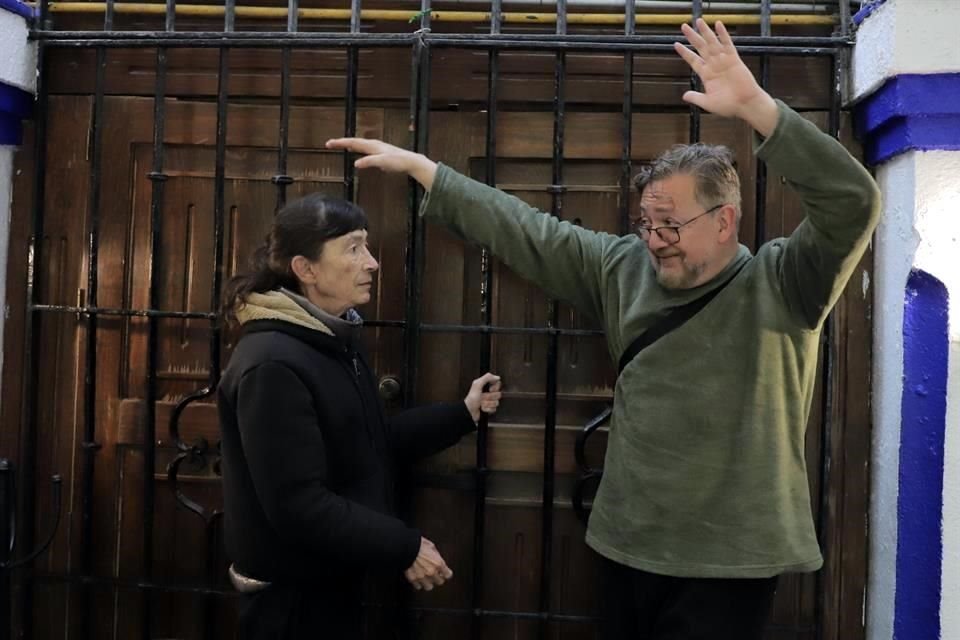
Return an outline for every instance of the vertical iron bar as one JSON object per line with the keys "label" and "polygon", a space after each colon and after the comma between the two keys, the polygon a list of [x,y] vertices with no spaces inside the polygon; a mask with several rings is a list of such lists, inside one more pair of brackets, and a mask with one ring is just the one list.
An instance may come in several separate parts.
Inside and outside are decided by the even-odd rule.
{"label": "vertical iron bar", "polygon": [[[211,308],[215,311],[219,308],[223,276],[223,266],[222,262],[225,208],[225,165],[226,159],[229,81],[229,46],[220,49],[217,105],[216,154],[214,208],[214,261],[215,265],[211,290]],[[211,321],[209,388],[211,393],[218,385],[220,374],[220,364],[221,336],[219,319],[215,319]],[[225,0],[226,4],[224,31],[229,33],[234,30],[236,0]]]}
{"label": "vertical iron bar", "polygon": [[16,525],[17,499],[15,491],[15,469],[12,461],[0,457],[0,637],[7,638],[13,637],[11,613],[12,577],[7,565],[11,561],[16,539],[14,529]]}
{"label": "vertical iron bar", "polygon": [[361,21],[361,0],[351,0],[351,9],[350,32],[354,34],[360,33]]}
{"label": "vertical iron bar", "polygon": [[838,4],[839,8],[839,20],[840,34],[847,37],[850,33],[850,24],[851,20],[850,7],[850,3],[845,0],[840,0]]}
{"label": "vertical iron bar", "polygon": [[[833,397],[836,380],[834,348],[834,342],[836,335],[836,310],[834,309],[828,316],[824,324],[822,341],[821,406],[821,432],[819,506],[817,517],[817,533],[825,564],[829,566],[831,549],[830,540],[830,486],[832,466]],[[842,51],[838,49],[831,58],[831,101],[828,124],[828,133],[839,140],[840,124],[842,62]],[[817,582],[816,637],[823,637],[827,607],[827,568],[817,573]]]}
{"label": "vertical iron bar", "polygon": [[[356,117],[357,87],[359,67],[359,48],[355,44],[347,47],[347,80],[345,96],[345,135],[353,138],[356,134]],[[344,165],[343,169],[344,183],[344,198],[351,201],[355,200],[355,170],[352,153],[344,153]],[[360,33],[361,0],[351,0],[351,11],[350,28],[352,34]]]}
{"label": "vertical iron bar", "polygon": [[[277,173],[272,180],[277,188],[277,200],[275,209],[279,211],[286,202],[288,185],[292,184],[293,180],[288,174],[290,99],[290,70],[292,51],[289,46],[281,48],[281,82],[279,139],[278,146],[278,166]],[[292,33],[298,31],[298,0],[288,0],[287,18],[287,32]]]}
{"label": "vertical iron bar", "polygon": [[[80,568],[83,575],[91,575],[93,570],[94,528],[93,521],[96,455],[101,446],[96,441],[96,397],[98,318],[94,312],[87,316],[85,343],[83,437],[81,448],[83,456],[81,494],[81,535],[82,545]],[[99,46],[96,51],[96,68],[93,109],[90,134],[91,139],[87,236],[87,281],[86,304],[92,307],[98,306],[99,244],[102,164],[104,91],[107,49]],[[86,586],[83,590],[79,629],[81,638],[91,638],[91,612],[93,608],[93,590]],[[103,27],[105,32],[113,30],[114,0],[107,0]]]}
{"label": "vertical iron bar", "polygon": [[[689,142],[693,143],[699,142],[700,138],[701,112],[699,108],[694,105],[690,105],[689,122]],[[703,16],[702,0],[692,0],[692,24],[696,29],[696,21]],[[698,76],[692,70],[690,73],[690,89],[694,91],[702,91],[702,86]]]}
{"label": "vertical iron bar", "polygon": [[[758,250],[766,238],[766,207],[767,169],[765,163],[758,160],[756,167],[755,206],[755,228],[754,247]],[[771,0],[761,0],[761,36],[768,38],[771,34]],[[763,53],[760,57],[760,84],[763,89],[767,89],[769,82],[769,57]]]}
{"label": "vertical iron bar", "polygon": [[[214,248],[213,253],[214,269],[211,287],[211,309],[216,313],[219,309],[223,276],[223,253],[224,237],[226,162],[229,86],[229,47],[220,48],[218,83],[215,165],[215,183],[213,221]],[[219,382],[221,370],[221,330],[218,312],[210,324],[210,362],[208,387],[200,393],[205,397],[213,394]],[[208,637],[212,637],[215,630],[215,600],[208,595],[205,599],[203,610],[204,628]],[[225,10],[224,33],[234,32],[236,0],[225,0]],[[214,542],[215,527],[208,526],[205,528],[206,548],[210,548]],[[207,579],[212,584],[216,582],[215,565],[207,562]]]}
{"label": "vertical iron bar", "polygon": [[[22,542],[27,549],[34,548],[36,507],[35,488],[37,461],[37,432],[40,378],[40,368],[35,360],[39,359],[41,350],[41,313],[35,309],[44,294],[42,286],[42,268],[44,253],[45,176],[47,145],[47,124],[49,100],[46,70],[47,59],[45,42],[41,40],[37,47],[37,67],[39,71],[37,79],[33,149],[32,228],[28,246],[24,343],[22,403],[24,410],[21,426],[21,448],[20,455],[22,508],[20,522]],[[22,581],[20,609],[21,630],[23,637],[29,639],[33,637],[34,591],[33,580]],[[48,0],[39,0],[37,22],[40,28],[46,30],[50,29]]]}
{"label": "vertical iron bar", "polygon": [[[621,169],[620,224],[620,232],[625,235],[629,230],[629,221],[632,171],[632,117],[633,89],[634,57],[632,52],[624,52],[624,80],[622,113],[623,117]],[[625,17],[624,32],[626,36],[633,36],[635,32],[635,2],[628,0],[625,3]]]}
{"label": "vertical iron bar", "polygon": [[176,0],[167,0],[165,11],[165,31],[172,32],[175,30],[176,8]]}
{"label": "vertical iron bar", "polygon": [[[541,552],[540,585],[538,638],[545,640],[549,634],[549,615],[551,607],[552,555],[555,478],[555,463],[559,335],[553,332],[548,338],[546,384],[546,400],[544,430],[543,475],[541,523]],[[554,124],[552,158],[551,213],[558,218],[563,218],[564,190],[563,154],[564,150],[566,52],[556,52],[554,87]],[[567,11],[566,0],[558,0],[556,34],[564,36],[567,32]],[[551,299],[548,304],[548,327],[557,329],[559,318],[558,303]]]}
{"label": "vertical iron bar", "polygon": [[[215,512],[205,522],[204,532],[206,541],[205,568],[212,586],[216,584],[217,569],[220,565],[220,552],[223,547],[222,535],[220,535],[222,522],[222,512]],[[211,640],[222,637],[222,630],[218,629],[216,611],[218,599],[210,594],[206,594],[202,597],[205,602],[204,611],[204,639]]]}
{"label": "vertical iron bar", "polygon": [[[405,295],[404,369],[402,390],[404,407],[411,407],[415,402],[419,371],[421,323],[421,309],[423,246],[425,240],[424,229],[419,219],[419,208],[423,191],[419,184],[411,178],[408,182],[408,211]],[[409,115],[410,145],[415,152],[427,153],[430,104],[430,53],[426,40],[421,37],[414,43],[411,60],[411,85]],[[420,28],[418,34],[429,32],[430,18],[430,0],[421,0]],[[404,616],[403,620],[409,637],[416,638],[417,621],[414,617]],[[401,598],[401,605],[409,609],[412,603],[410,591],[406,590]],[[409,493],[403,497],[405,508],[410,506]]]}
{"label": "vertical iron bar", "polygon": [[702,0],[691,0],[691,13],[694,24],[698,18],[702,17],[703,13]]}
{"label": "vertical iron bar", "polygon": [[[404,405],[408,407],[414,403],[419,368],[420,336],[420,300],[422,288],[422,276],[421,272],[424,232],[423,227],[419,222],[418,210],[422,195],[422,188],[411,178],[409,196],[408,239],[406,290],[406,312],[405,321],[406,331],[404,349],[405,372],[404,381]],[[411,146],[415,152],[426,153],[428,144],[430,71],[430,53],[426,41],[421,38],[414,44],[412,60],[410,111]],[[421,0],[420,32],[424,33],[430,29],[430,0]]]}
{"label": "vertical iron bar", "polygon": [[[221,366],[221,333],[218,310],[219,309],[223,276],[223,260],[227,131],[229,88],[229,71],[230,47],[220,47],[218,78],[217,103],[213,216],[214,264],[212,277],[210,306],[216,315],[211,319],[209,344],[210,360],[208,376],[208,385],[193,396],[195,401],[213,394],[219,382]],[[213,637],[215,630],[215,601],[207,595],[203,603],[203,626],[206,637]],[[234,32],[236,0],[225,0],[224,33]],[[215,583],[214,566],[207,561],[207,579],[211,584]],[[208,525],[205,529],[206,549],[211,548],[213,531]],[[179,414],[175,413],[171,423],[171,430],[175,429],[174,424]]]}
{"label": "vertical iron bar", "polygon": [[[471,638],[478,640],[482,637],[482,595],[485,557],[484,548],[487,483],[489,472],[487,464],[489,419],[487,414],[481,414],[477,434],[476,465],[476,482],[473,551],[473,574],[471,600],[473,615],[471,627]],[[486,184],[496,187],[496,164],[497,154],[496,137],[498,101],[497,88],[499,69],[499,51],[491,50],[488,54],[487,113],[485,149],[486,168],[485,172]],[[491,326],[493,317],[491,295],[493,284],[493,272],[491,266],[491,255],[484,247],[481,251],[481,324]],[[483,333],[480,338],[480,371],[485,372],[491,369],[491,334]],[[502,0],[492,0],[490,26],[490,35],[497,35],[501,32]]]}
{"label": "vertical iron bar", "polygon": [[[166,48],[158,48],[156,54],[152,169],[149,175],[151,182],[150,262],[149,309],[160,309],[161,270],[159,263],[161,240],[161,224],[166,178],[164,171],[164,140],[167,52]],[[159,364],[158,349],[158,318],[152,316],[148,318],[147,373],[144,423],[143,534],[143,562],[144,580],[152,580],[153,558],[153,535],[155,504],[156,430],[157,370]],[[144,613],[142,620],[142,637],[149,638],[153,623],[152,598],[144,591],[141,604]],[[175,25],[175,0],[167,0],[166,6],[165,27],[167,32],[173,32]]]}
{"label": "vertical iron bar", "polygon": [[831,101],[828,124],[829,132],[833,137],[839,139],[842,96],[843,60],[844,49],[837,49],[831,57],[830,83],[831,89]]}
{"label": "vertical iron bar", "polygon": [[771,0],[760,0],[761,20],[760,24],[761,28],[761,37],[769,37],[771,34]]}

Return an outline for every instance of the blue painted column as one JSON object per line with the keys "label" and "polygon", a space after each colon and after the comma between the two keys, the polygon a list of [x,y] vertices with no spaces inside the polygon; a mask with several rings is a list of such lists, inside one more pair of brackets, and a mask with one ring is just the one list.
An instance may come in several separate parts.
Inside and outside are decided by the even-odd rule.
{"label": "blue painted column", "polygon": [[857,14],[858,29],[851,76],[857,131],[884,195],[884,218],[875,236],[874,319],[873,446],[871,460],[870,562],[866,614],[869,640],[917,640],[960,639],[960,439],[960,236],[960,53],[956,31],[960,16],[958,0],[873,0]]}
{"label": "blue painted column", "polygon": [[[6,275],[10,222],[10,208],[12,193],[13,154],[22,141],[22,120],[31,114],[36,84],[36,45],[28,41],[28,21],[32,19],[32,9],[18,0],[0,0],[0,339],[3,335],[3,321],[6,315]],[[2,351],[0,351],[0,367],[2,367]]]}

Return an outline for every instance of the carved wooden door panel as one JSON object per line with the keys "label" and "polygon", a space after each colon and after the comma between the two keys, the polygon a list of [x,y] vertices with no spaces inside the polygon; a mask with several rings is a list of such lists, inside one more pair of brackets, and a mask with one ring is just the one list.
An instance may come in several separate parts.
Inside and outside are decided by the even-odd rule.
{"label": "carved wooden door panel", "polygon": [[[45,639],[88,624],[95,638],[135,638],[147,624],[156,638],[232,637],[236,626],[219,537],[216,410],[203,391],[230,355],[230,338],[213,330],[214,281],[236,272],[263,238],[276,206],[279,108],[255,103],[231,105],[228,112],[222,207],[216,201],[216,104],[183,100],[167,101],[162,197],[156,254],[151,239],[153,103],[151,99],[107,97],[97,245],[97,308],[109,310],[98,318],[95,343],[88,342],[89,316],[81,313],[46,314],[39,326],[42,402],[38,402],[37,478],[60,471],[68,489],[61,532],[33,584],[36,637]],[[405,514],[436,542],[457,575],[449,585],[430,594],[403,595],[391,590],[370,592],[368,638],[409,631],[421,639],[470,637],[475,624],[484,639],[537,638],[543,623],[551,638],[596,638],[596,561],[583,542],[584,529],[572,506],[580,474],[572,451],[580,430],[607,407],[615,380],[613,366],[597,322],[560,302],[554,331],[545,331],[552,308],[544,294],[489,256],[438,227],[428,226],[411,299],[407,269],[412,220],[407,179],[360,171],[355,194],[370,216],[372,248],[381,265],[372,302],[361,310],[370,323],[365,333],[375,372],[384,380],[391,412],[407,394],[418,403],[461,399],[488,349],[491,369],[504,376],[506,396],[482,443],[486,469],[478,474],[476,435],[420,465],[405,480]],[[866,435],[865,372],[869,361],[860,350],[870,326],[856,285],[839,305],[830,345],[837,363],[830,402],[815,402],[808,430],[808,467],[817,516],[828,523],[821,536],[831,552],[820,586],[815,576],[789,577],[781,582],[769,638],[818,638],[817,619],[839,625],[842,565],[862,566],[855,527],[845,526],[837,513],[866,513],[843,483],[859,466],[838,460]],[[87,263],[91,228],[88,130],[93,100],[80,96],[53,96],[51,102],[42,262],[37,265],[44,305],[89,306]],[[621,115],[571,111],[565,124],[563,218],[588,228],[621,233]],[[496,185],[546,211],[551,205],[553,115],[532,110],[500,112],[496,137]],[[343,132],[343,112],[335,107],[292,107],[287,199],[315,190],[343,193],[344,158],[323,150],[324,141]],[[485,114],[438,110],[430,118],[430,154],[469,176],[485,181]],[[753,246],[756,212],[749,179],[757,171],[745,126],[704,116],[702,138],[731,146],[744,179],[743,239]],[[636,114],[633,119],[633,167],[688,136],[687,114]],[[24,388],[14,372],[24,358],[22,313],[6,324],[3,420],[18,420]],[[150,269],[160,273],[155,308],[189,315],[156,320],[154,465],[147,469],[149,321],[139,310],[151,308]],[[10,261],[11,282],[25,281],[31,202],[27,168],[16,187]],[[358,133],[407,145],[410,119],[405,109],[365,108],[358,110]],[[788,233],[801,220],[798,203],[776,176],[769,176],[765,212],[767,236]],[[593,467],[602,463],[606,435],[602,428],[587,441],[586,456]],[[181,456],[175,486],[196,510],[177,504],[167,466]],[[97,357],[92,387],[84,381],[85,352],[92,343]],[[37,528],[50,520],[52,506],[39,497]],[[23,310],[24,291],[10,286],[11,308]],[[184,449],[178,449],[168,427],[174,415]],[[398,603],[413,608],[400,625],[394,617]],[[496,331],[483,331],[485,304]],[[404,329],[406,319],[418,316],[419,332]],[[412,344],[419,355],[414,366],[405,358]],[[828,460],[837,460],[830,475],[821,471]],[[554,452],[545,465],[545,448],[551,441]],[[29,153],[17,160],[29,169]]]}

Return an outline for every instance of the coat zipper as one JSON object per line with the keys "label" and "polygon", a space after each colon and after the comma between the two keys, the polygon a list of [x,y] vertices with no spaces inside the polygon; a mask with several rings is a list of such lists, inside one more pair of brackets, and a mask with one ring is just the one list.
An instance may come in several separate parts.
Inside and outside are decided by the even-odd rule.
{"label": "coat zipper", "polygon": [[380,451],[377,439],[374,433],[373,433],[367,406],[362,388],[362,382],[360,378],[358,356],[355,350],[351,351],[345,347],[344,352],[349,355],[355,375],[354,381],[360,400],[360,404],[364,417],[364,421],[367,433],[370,438],[375,450]]}

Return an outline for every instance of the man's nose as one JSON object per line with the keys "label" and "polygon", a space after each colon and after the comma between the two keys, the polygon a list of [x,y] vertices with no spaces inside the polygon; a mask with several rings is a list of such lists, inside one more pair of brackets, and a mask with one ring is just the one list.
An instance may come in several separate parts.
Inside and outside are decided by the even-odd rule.
{"label": "man's nose", "polygon": [[660,236],[659,232],[655,230],[651,230],[648,237],[647,242],[649,247],[654,250],[666,247],[670,245]]}

